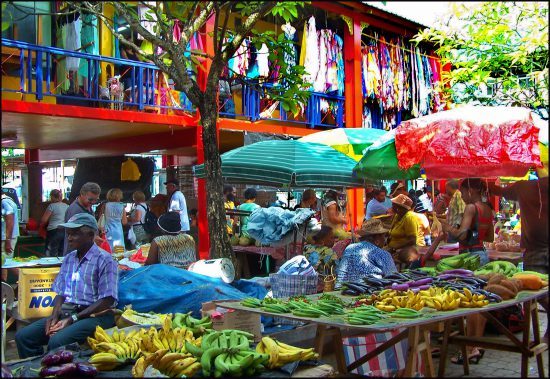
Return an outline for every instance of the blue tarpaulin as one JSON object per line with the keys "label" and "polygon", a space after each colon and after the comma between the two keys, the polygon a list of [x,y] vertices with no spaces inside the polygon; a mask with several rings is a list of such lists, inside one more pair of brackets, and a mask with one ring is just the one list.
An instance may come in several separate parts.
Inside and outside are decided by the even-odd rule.
{"label": "blue tarpaulin", "polygon": [[202,303],[215,300],[241,299],[247,297],[256,297],[263,300],[267,292],[265,288],[253,281],[241,280],[228,284],[219,279],[209,277],[171,266],[162,264],[156,264],[142,267],[134,270],[119,272],[119,299],[117,307],[123,309],[125,305],[132,304],[132,308],[139,312],[173,313],[177,312],[184,313],[192,311],[194,317],[199,317]]}
{"label": "blue tarpaulin", "polygon": [[309,209],[303,208],[299,208],[295,211],[286,210],[279,207],[271,207],[267,208],[259,208],[253,211],[249,218],[247,229],[250,236],[264,244],[271,244],[282,239],[300,225],[308,221],[314,212]]}

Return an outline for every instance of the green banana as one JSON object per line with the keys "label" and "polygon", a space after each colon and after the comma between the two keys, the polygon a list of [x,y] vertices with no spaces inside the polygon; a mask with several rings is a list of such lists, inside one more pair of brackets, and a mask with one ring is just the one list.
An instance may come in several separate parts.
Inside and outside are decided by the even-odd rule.
{"label": "green banana", "polygon": [[186,340],[185,343],[185,347],[187,352],[198,358],[199,357],[201,357],[203,353],[203,349],[193,344]]}
{"label": "green banana", "polygon": [[213,361],[217,356],[223,352],[224,352],[224,349],[212,347],[205,351],[204,352],[201,357],[201,364],[203,371],[204,375],[209,375],[212,370],[212,365]]}
{"label": "green banana", "polygon": [[216,331],[209,334],[205,335],[202,337],[201,348],[203,351],[208,349],[210,346],[213,340],[217,338],[218,337],[220,333]]}
{"label": "green banana", "polygon": [[228,358],[228,354],[226,353],[221,353],[215,357],[214,362],[215,370],[221,371],[223,375],[224,374],[229,372],[229,369],[226,360]]}

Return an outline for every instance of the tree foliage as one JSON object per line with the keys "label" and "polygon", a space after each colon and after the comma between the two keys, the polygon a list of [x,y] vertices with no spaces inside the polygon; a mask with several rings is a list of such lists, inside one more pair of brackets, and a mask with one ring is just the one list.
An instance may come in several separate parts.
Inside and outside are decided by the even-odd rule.
{"label": "tree foliage", "polygon": [[[542,117],[548,113],[540,111],[548,108],[548,87],[549,83],[548,68],[548,2],[483,2],[469,3],[451,3],[451,14],[433,27],[418,33],[413,40],[417,42],[426,41],[434,43],[437,47],[436,53],[442,58],[442,64],[451,63],[451,72],[444,72],[442,79],[448,99],[456,103],[469,102],[477,102],[487,105],[495,105],[499,104],[523,106],[539,111]],[[493,94],[489,96],[479,89],[484,87],[492,89]]]}
{"label": "tree foliage", "polygon": [[[297,18],[300,9],[306,2],[293,2],[257,1],[249,2],[219,1],[197,1],[175,2],[168,1],[126,2],[119,1],[103,2],[86,2],[69,2],[69,9],[90,12],[98,16],[122,44],[126,45],[143,57],[151,61],[173,80],[176,89],[184,92],[200,114],[200,123],[205,154],[205,168],[207,180],[207,208],[212,257],[234,257],[225,226],[225,211],[223,206],[221,164],[218,147],[216,123],[219,116],[218,99],[218,89],[220,77],[224,68],[235,53],[245,38],[250,38],[258,49],[264,42],[270,50],[269,60],[277,64],[282,78],[270,90],[269,98],[280,101],[284,109],[296,114],[300,104],[305,104],[309,95],[309,85],[303,82],[304,67],[296,65],[287,65],[283,58],[283,52],[290,52],[293,47],[285,38],[283,33],[278,34],[272,31],[260,31],[255,28],[258,22],[270,15],[275,17],[279,25]],[[103,9],[107,5],[114,7],[117,16],[125,20],[133,32],[138,33],[155,47],[154,52],[146,51],[120,33],[113,20],[105,16]],[[213,42],[213,52],[188,50],[187,45],[195,33],[208,29]],[[141,25],[136,6],[138,3],[149,8],[144,18],[156,23],[152,33]],[[174,40],[172,30],[176,22],[180,22],[181,36],[178,42]],[[198,81],[199,73],[206,76],[206,84],[203,88]],[[235,15],[238,20],[231,29],[231,20]],[[247,82],[246,77],[239,77],[240,81]],[[194,70],[194,76],[188,69]],[[259,84],[248,82],[252,86]],[[163,53],[158,54],[158,47]]]}

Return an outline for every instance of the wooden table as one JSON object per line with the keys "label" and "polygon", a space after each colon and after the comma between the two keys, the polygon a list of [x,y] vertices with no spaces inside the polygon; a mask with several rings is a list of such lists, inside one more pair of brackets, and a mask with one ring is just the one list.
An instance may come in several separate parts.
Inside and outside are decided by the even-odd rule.
{"label": "wooden table", "polygon": [[[404,338],[408,339],[407,359],[404,376],[413,376],[416,371],[416,356],[421,352],[426,368],[425,377],[435,377],[435,372],[432,360],[429,334],[429,330],[444,331],[444,339],[440,358],[439,377],[444,373],[448,343],[459,343],[465,345],[472,345],[473,339],[464,337],[464,330],[460,329],[462,336],[455,336],[450,334],[450,325],[453,320],[463,320],[467,315],[480,313],[480,308],[461,308],[451,311],[439,311],[429,308],[422,309],[424,316],[416,319],[396,319],[389,318],[375,324],[362,326],[346,324],[343,315],[334,315],[329,318],[324,317],[316,318],[299,317],[291,314],[278,314],[264,311],[258,308],[251,308],[243,306],[237,301],[225,302],[216,302],[221,307],[240,310],[313,323],[317,324],[316,348],[321,357],[324,338],[332,338],[338,370],[341,374],[345,374],[375,357]],[[523,340],[519,341],[511,332],[505,333],[512,341],[515,346],[511,347],[507,344],[475,342],[477,346],[493,349],[522,353],[522,374],[527,371],[529,357],[536,356],[540,376],[544,377],[541,353],[548,349],[547,345],[540,342],[540,333],[538,323],[538,313],[535,300],[548,295],[547,288],[539,291],[521,291],[515,299],[486,305],[481,313],[491,322],[495,323],[500,330],[505,327],[487,312],[522,303],[526,310],[526,318],[533,319],[534,341],[530,340],[528,322],[524,332]],[[341,330],[350,330],[357,334],[380,333],[396,330],[401,328],[406,328],[402,332],[351,364],[346,365],[342,344],[342,335]],[[351,297],[341,295],[339,291],[329,292],[350,301]],[[321,294],[306,296],[312,299],[317,299]],[[465,362],[465,371],[469,367]]]}

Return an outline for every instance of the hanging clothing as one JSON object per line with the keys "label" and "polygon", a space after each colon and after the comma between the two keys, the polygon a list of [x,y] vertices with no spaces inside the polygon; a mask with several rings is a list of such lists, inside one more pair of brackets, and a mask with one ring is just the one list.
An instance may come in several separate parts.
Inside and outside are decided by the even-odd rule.
{"label": "hanging clothing", "polygon": [[[81,41],[81,52],[88,53],[94,55],[99,55],[99,35],[98,20],[96,16],[88,13],[85,13],[81,15],[82,24],[80,37]],[[79,67],[79,75],[92,80],[88,72],[88,61],[85,59],[81,59]],[[94,74],[99,77],[101,70],[99,72]],[[92,65],[92,71],[94,68],[93,63]]]}
{"label": "hanging clothing", "polygon": [[285,63],[290,67],[296,65],[296,61],[297,55],[296,46],[294,45],[294,41],[296,29],[289,24],[291,23],[287,23],[282,25],[281,29],[283,30],[286,39],[291,51],[290,53],[285,51],[283,57]]}
{"label": "hanging clothing", "polygon": [[319,57],[318,64],[319,64],[317,74],[314,81],[313,86],[313,91],[324,93],[326,88],[327,62],[327,56],[328,48],[327,50],[326,30],[323,29],[317,32],[318,42],[318,59]]}
{"label": "hanging clothing", "polygon": [[137,181],[140,179],[141,175],[138,165],[130,158],[129,158],[121,164],[121,181]]}
{"label": "hanging clothing", "polygon": [[316,28],[315,23],[315,19],[312,15],[308,22],[307,39],[305,40],[306,48],[304,66],[306,73],[304,77],[304,81],[309,84],[313,85],[318,73],[319,69],[319,48]]}
{"label": "hanging clothing", "polygon": [[[80,37],[82,26],[82,22],[80,16],[78,19],[72,22],[65,25],[66,31],[65,48],[66,50],[75,51],[79,50],[81,47],[81,37]],[[80,58],[68,57],[68,55],[65,59],[65,63],[67,71],[78,71],[80,63]]]}
{"label": "hanging clothing", "polygon": [[257,63],[259,76],[267,78],[269,75],[269,49],[265,43],[263,43],[261,47],[257,52]]}

